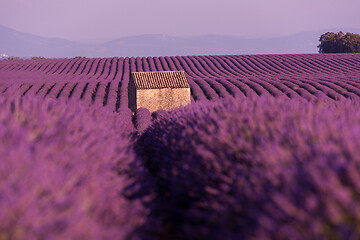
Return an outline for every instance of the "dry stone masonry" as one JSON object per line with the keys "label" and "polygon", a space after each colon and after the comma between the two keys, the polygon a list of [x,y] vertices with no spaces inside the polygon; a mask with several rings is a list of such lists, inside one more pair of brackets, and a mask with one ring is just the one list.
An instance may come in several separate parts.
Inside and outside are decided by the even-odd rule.
{"label": "dry stone masonry", "polygon": [[129,108],[133,111],[141,107],[149,109],[150,113],[160,109],[167,110],[186,105],[191,103],[190,87],[186,75],[184,71],[159,71],[155,72],[132,72],[129,84]]}

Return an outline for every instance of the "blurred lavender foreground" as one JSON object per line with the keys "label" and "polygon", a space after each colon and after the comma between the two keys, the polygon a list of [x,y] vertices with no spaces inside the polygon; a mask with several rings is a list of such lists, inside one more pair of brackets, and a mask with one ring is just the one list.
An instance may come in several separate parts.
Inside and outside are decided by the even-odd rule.
{"label": "blurred lavender foreground", "polygon": [[129,165],[134,161],[135,155],[132,150],[132,137],[134,130],[129,117],[110,112],[105,109],[83,106],[79,102],[73,103],[55,102],[33,97],[14,98],[9,96],[0,96],[0,228],[0,239],[132,239],[131,234],[132,230],[143,222],[142,209],[138,203],[127,200],[123,194],[124,188],[132,183],[127,173]]}
{"label": "blurred lavender foreground", "polygon": [[222,239],[360,239],[360,111],[360,100],[353,99],[336,101],[320,97],[311,101],[304,99],[290,99],[286,97],[229,97],[199,101],[189,106],[168,112],[158,111],[153,114],[153,120],[147,109],[140,109],[134,118],[137,132],[131,121],[131,112],[123,110],[113,113],[108,108],[83,105],[80,101],[66,102],[60,99],[53,101],[30,96],[18,97],[0,96],[0,239]]}
{"label": "blurred lavender foreground", "polygon": [[356,100],[352,101],[328,101],[319,99],[312,102],[279,98],[260,97],[255,99],[229,97],[213,101],[201,101],[185,108],[176,110],[158,119],[146,130],[137,143],[138,150],[150,172],[149,178],[155,182],[156,195],[148,207],[152,212],[152,216],[140,230],[145,234],[154,233],[165,239],[360,239],[360,233],[360,102]]}

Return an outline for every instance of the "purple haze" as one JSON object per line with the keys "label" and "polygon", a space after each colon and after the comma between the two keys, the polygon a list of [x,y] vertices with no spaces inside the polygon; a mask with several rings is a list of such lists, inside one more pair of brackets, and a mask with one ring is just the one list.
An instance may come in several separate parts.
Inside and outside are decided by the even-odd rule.
{"label": "purple haze", "polygon": [[146,0],[128,1],[106,0],[102,1],[94,0],[68,0],[58,1],[38,0],[34,1],[22,0],[0,0],[0,23],[17,30],[42,36],[53,37],[60,37],[72,40],[107,40],[125,36],[148,34],[190,35],[215,34],[250,36],[277,36],[290,34],[303,31],[333,28],[360,28],[360,16],[357,11],[360,7],[360,2],[356,0],[346,0],[342,1],[332,0],[275,0],[271,1],[265,0],[247,0],[243,1],[233,0],[187,0],[179,1],[157,0],[150,1]]}

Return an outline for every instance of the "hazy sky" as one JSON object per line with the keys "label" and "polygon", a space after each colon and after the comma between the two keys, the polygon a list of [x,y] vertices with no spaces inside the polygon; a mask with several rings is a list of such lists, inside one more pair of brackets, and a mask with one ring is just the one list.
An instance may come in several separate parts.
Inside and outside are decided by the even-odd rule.
{"label": "hazy sky", "polygon": [[110,39],[120,37],[143,34],[195,35],[210,34],[222,34],[247,36],[286,35],[302,31],[332,28],[360,28],[360,0],[125,0],[0,0],[0,24],[25,32],[47,37],[60,37],[72,40],[99,39]]}

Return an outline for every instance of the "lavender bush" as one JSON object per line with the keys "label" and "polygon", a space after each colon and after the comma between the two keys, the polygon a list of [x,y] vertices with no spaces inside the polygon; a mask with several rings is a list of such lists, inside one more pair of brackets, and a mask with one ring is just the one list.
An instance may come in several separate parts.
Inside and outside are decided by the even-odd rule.
{"label": "lavender bush", "polygon": [[360,189],[360,142],[359,138],[360,126],[359,101],[327,101],[323,99],[312,102],[297,99],[264,97],[254,98],[228,98],[211,101],[203,101],[172,112],[165,116],[156,120],[141,137],[138,142],[138,150],[152,175],[151,179],[156,183],[156,195],[148,206],[152,213],[142,230],[167,239],[359,239],[360,207],[359,195]]}
{"label": "lavender bush", "polygon": [[110,112],[103,108],[90,108],[77,103],[67,103],[56,101],[50,101],[33,97],[15,98],[8,96],[0,97],[0,166],[0,239],[133,239],[132,230],[142,224],[144,216],[140,202],[128,200],[123,191],[134,182],[129,175],[129,166],[135,163],[135,156],[132,149],[134,128],[130,121],[127,117],[123,118],[116,113]]}
{"label": "lavender bush", "polygon": [[138,132],[138,134],[142,134],[151,123],[152,119],[152,117],[150,111],[146,108],[140,108],[135,111],[134,119],[134,123],[136,128]]}

